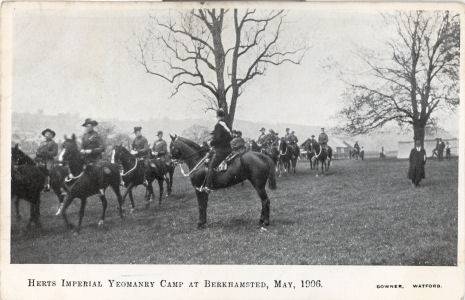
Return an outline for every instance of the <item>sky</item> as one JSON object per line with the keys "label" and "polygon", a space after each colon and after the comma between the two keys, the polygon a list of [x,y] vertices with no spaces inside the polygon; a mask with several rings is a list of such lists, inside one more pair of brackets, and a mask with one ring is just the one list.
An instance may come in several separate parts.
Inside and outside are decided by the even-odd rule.
{"label": "sky", "polygon": [[[151,11],[135,8],[128,11],[108,9],[85,13],[69,9],[59,11],[37,10],[17,10],[14,21],[13,112],[34,112],[41,109],[45,114],[78,113],[84,117],[103,118],[117,118],[125,120],[135,120],[166,117],[174,119],[214,117],[211,112],[206,114],[203,106],[199,105],[197,93],[190,88],[184,89],[173,98],[169,98],[172,88],[168,83],[145,72],[144,68],[134,59],[135,47],[134,34],[140,34],[148,24]],[[288,64],[269,68],[265,76],[258,77],[249,83],[238,102],[236,118],[251,121],[270,121],[312,125],[335,126],[335,116],[343,105],[341,95],[345,88],[335,71],[325,67],[330,61],[350,70],[359,70],[360,63],[356,56],[358,49],[363,48],[381,51],[386,48],[386,42],[392,32],[391,28],[384,23],[379,11],[368,11],[350,10],[346,9],[323,9],[289,10],[283,33],[283,42],[305,41],[311,46],[301,65]],[[456,131],[458,126],[458,114],[445,114],[440,114],[440,125],[446,129]],[[156,11],[160,15],[168,11]]]}

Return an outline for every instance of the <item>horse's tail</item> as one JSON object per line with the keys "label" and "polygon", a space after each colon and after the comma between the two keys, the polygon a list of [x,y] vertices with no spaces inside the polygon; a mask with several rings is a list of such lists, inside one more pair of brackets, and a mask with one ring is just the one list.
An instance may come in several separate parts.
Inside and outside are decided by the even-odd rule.
{"label": "horse's tail", "polygon": [[276,170],[274,161],[268,156],[267,155],[263,155],[267,163],[270,170],[268,178],[268,185],[271,190],[273,190],[277,189],[276,178]]}

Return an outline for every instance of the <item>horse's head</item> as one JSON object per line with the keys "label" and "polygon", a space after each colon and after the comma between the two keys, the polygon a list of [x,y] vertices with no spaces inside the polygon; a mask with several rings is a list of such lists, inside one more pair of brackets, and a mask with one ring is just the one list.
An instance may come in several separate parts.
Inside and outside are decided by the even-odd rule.
{"label": "horse's head", "polygon": [[18,144],[14,144],[16,145],[11,149],[11,161],[13,165],[20,165],[27,164],[31,165],[35,164],[33,159],[31,158],[20,149]]}
{"label": "horse's head", "polygon": [[129,150],[128,150],[122,145],[115,145],[111,153],[111,163],[121,163],[123,158],[131,157]]}
{"label": "horse's head", "polygon": [[72,134],[71,138],[68,138],[65,134],[64,138],[64,142],[62,144],[62,150],[60,153],[58,158],[59,162],[68,161],[72,158],[78,156],[79,154],[78,144],[77,143],[75,134]]}
{"label": "horse's head", "polygon": [[180,144],[181,143],[176,134],[174,136],[170,134],[171,141],[170,144],[170,152],[173,159],[177,160],[181,159],[182,155],[182,148]]}

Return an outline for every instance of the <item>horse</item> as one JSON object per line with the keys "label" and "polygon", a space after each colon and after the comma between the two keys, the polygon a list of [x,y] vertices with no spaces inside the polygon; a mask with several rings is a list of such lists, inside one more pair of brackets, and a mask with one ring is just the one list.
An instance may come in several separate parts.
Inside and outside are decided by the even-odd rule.
{"label": "horse", "polygon": [[100,162],[92,164],[86,164],[84,157],[79,151],[74,133],[70,139],[65,136],[65,140],[62,145],[62,150],[58,157],[60,162],[67,161],[70,171],[70,176],[65,180],[66,194],[62,210],[59,211],[69,229],[75,227],[67,220],[66,211],[75,198],[80,198],[81,202],[79,213],[79,222],[74,234],[79,234],[84,215],[87,198],[92,195],[99,194],[103,209],[101,217],[98,223],[99,226],[103,225],[107,206],[107,200],[105,196],[105,190],[109,185],[116,195],[118,203],[120,217],[123,218],[122,199],[119,186],[121,181],[118,165],[107,162]]}
{"label": "horse", "polygon": [[278,165],[279,154],[278,145],[275,141],[275,143],[259,146],[254,140],[251,140],[251,147],[250,145],[251,150],[255,152],[259,152],[267,155],[271,158],[276,166]]}
{"label": "horse", "polygon": [[[214,189],[226,188],[244,181],[249,180],[257,192],[261,200],[262,207],[259,221],[261,225],[269,226],[270,222],[270,202],[265,188],[267,180],[270,189],[276,189],[276,182],[275,165],[271,158],[265,154],[249,151],[242,154],[238,154],[231,160],[229,165],[225,171],[219,171],[211,170],[214,172],[212,181]],[[208,149],[200,146],[191,140],[181,137],[171,135],[170,150],[173,159],[180,163],[185,162],[188,166],[190,171],[186,174],[181,170],[185,176],[189,176],[196,193],[199,210],[199,216],[198,229],[206,228],[207,218],[208,193],[200,189],[204,185],[207,171],[203,164],[207,157],[208,153]]]}
{"label": "horse", "polygon": [[278,160],[277,169],[279,176],[283,173],[288,174],[291,164],[291,158],[292,154],[289,150],[289,147],[284,138],[282,138],[278,140],[278,149],[279,153]]}
{"label": "horse", "polygon": [[[159,204],[161,204],[163,193],[163,181],[166,180],[168,189],[167,196],[171,193],[172,182],[172,178],[174,171],[174,167],[168,171],[167,168],[162,166],[162,162],[157,162],[151,161],[150,164],[146,164],[144,160],[134,157],[126,148],[121,145],[115,145],[111,154],[111,164],[116,162],[121,163],[123,170],[121,176],[127,191],[123,194],[123,203],[127,195],[129,195],[132,207],[131,212],[134,211],[135,207],[132,190],[135,187],[139,185],[144,184],[144,180],[147,180],[147,184],[145,198],[147,208],[154,197],[154,193],[152,183],[155,179],[158,181],[159,187]],[[164,176],[166,169],[169,174],[170,178]]]}
{"label": "horse", "polygon": [[318,142],[310,142],[310,151],[314,153],[316,155],[315,156],[311,158],[314,160],[318,160],[321,164],[321,170],[324,175],[325,171],[329,170],[330,163],[332,158],[332,148],[329,146],[325,147],[327,148],[321,146]]}
{"label": "horse", "polygon": [[307,160],[308,160],[310,165],[310,169],[313,169],[318,168],[318,160],[314,159],[312,158],[314,158],[316,154],[311,150],[311,145],[312,141],[309,137],[305,142],[301,144],[301,146],[306,152],[307,156]]}
{"label": "horse", "polygon": [[296,168],[297,162],[300,156],[300,149],[298,145],[293,143],[289,143],[288,145],[288,149],[291,154],[290,159],[290,166],[294,174],[295,172],[296,174]]}
{"label": "horse", "polygon": [[349,152],[350,159],[354,159],[358,160],[360,156],[360,150],[356,148],[352,148]]}
{"label": "horse", "polygon": [[[46,176],[50,176],[50,186],[53,191],[58,198],[60,205],[55,215],[59,215],[61,209],[62,209],[65,192],[64,183],[65,178],[69,173],[69,169],[61,163],[56,164],[56,163],[53,164],[50,170],[48,170],[42,160],[33,159],[19,149],[18,145],[17,143],[13,149],[12,147],[12,161],[17,165],[22,165],[24,164],[37,166],[44,174]],[[18,206],[16,209],[18,210]]]}
{"label": "horse", "polygon": [[30,218],[26,227],[30,228],[33,222],[38,228],[42,227],[39,219],[40,215],[40,194],[44,186],[46,176],[42,170],[34,164],[32,159],[22,152],[17,145],[12,149],[11,163],[12,161],[11,176],[11,195],[14,200],[15,206],[16,216],[19,220],[21,217],[19,210],[19,200],[22,199],[30,203]]}

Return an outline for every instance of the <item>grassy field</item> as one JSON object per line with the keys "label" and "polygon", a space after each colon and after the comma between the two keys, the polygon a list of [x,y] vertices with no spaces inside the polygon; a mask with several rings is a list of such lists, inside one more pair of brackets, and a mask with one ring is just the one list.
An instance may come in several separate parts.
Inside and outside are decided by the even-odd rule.
{"label": "grassy field", "polygon": [[[136,192],[138,211],[129,214],[129,201],[125,203],[126,217],[123,221],[118,217],[116,201],[112,192],[108,190],[109,206],[106,223],[102,228],[97,226],[101,205],[98,197],[89,198],[81,234],[77,237],[65,228],[62,218],[54,215],[58,204],[55,196],[50,193],[42,194],[41,218],[44,229],[40,232],[24,233],[29,204],[21,201],[22,221],[12,218],[11,237],[11,263],[63,263],[184,264],[292,264],[391,265],[455,265],[457,250],[457,197],[458,167],[457,160],[439,162],[429,160],[426,166],[426,178],[419,189],[412,187],[406,177],[408,161],[395,159],[381,160],[374,159],[362,161],[334,161],[329,172],[324,176],[316,177],[305,162],[299,162],[297,174],[278,178],[278,190],[268,192],[271,200],[271,224],[266,232],[259,229],[258,222],[261,206],[257,195],[249,183],[214,192],[210,197],[208,212],[208,229],[199,231],[196,227],[198,215],[197,201],[188,180],[182,177],[177,169],[172,195],[160,205],[154,204],[146,211],[142,198],[144,190],[140,186]],[[71,221],[77,222],[78,199],[68,210]]]}

